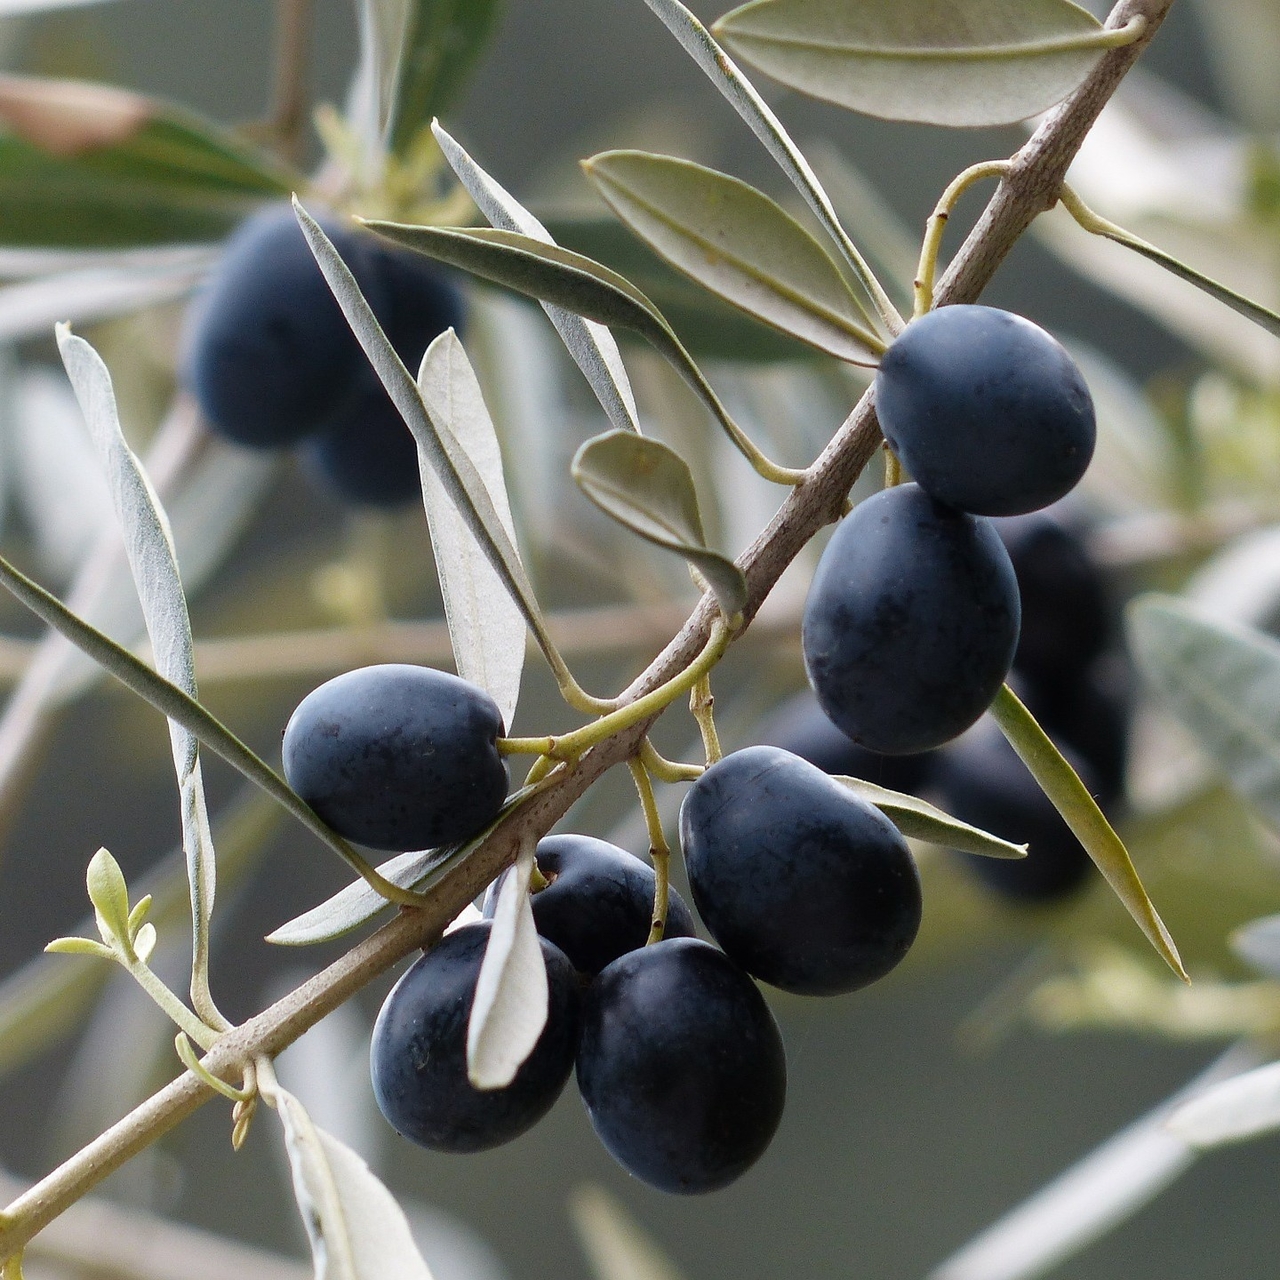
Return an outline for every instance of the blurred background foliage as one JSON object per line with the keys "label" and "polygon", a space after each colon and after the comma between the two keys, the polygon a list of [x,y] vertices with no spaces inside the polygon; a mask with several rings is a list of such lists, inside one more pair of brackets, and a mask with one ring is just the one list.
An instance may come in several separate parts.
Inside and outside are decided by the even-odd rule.
{"label": "blurred background foliage", "polygon": [[[1102,889],[1063,909],[1016,909],[998,903],[948,855],[925,849],[926,923],[908,964],[868,993],[815,1003],[769,993],[788,1040],[792,1084],[784,1126],[765,1160],[736,1186],[703,1200],[667,1200],[628,1180],[599,1147],[571,1089],[546,1123],[508,1149],[465,1159],[427,1154],[395,1138],[371,1108],[363,1046],[385,983],[321,1025],[283,1059],[280,1072],[321,1123],[362,1152],[410,1207],[437,1280],[589,1275],[565,1209],[574,1187],[607,1186],[689,1276],[924,1276],[976,1232],[1194,1075],[1237,1035],[1277,1025],[1280,987],[1256,983],[1226,943],[1232,928],[1280,908],[1280,845],[1156,704],[1140,702],[1123,832],[1198,984],[1180,1005],[1116,902]],[[274,463],[196,438],[170,413],[180,309],[215,255],[197,246],[138,264],[12,261],[0,249],[0,477],[5,551],[52,587],[86,593],[104,626],[133,643],[142,631],[120,581],[90,581],[110,513],[48,332],[64,303],[94,297],[81,322],[112,368],[135,447],[187,451],[166,494],[190,590],[205,702],[269,760],[292,705],[325,675],[374,659],[450,661],[422,514],[353,515],[313,488],[293,458]],[[156,965],[181,977],[184,948],[177,812],[160,718],[47,644],[15,606],[0,600],[0,670],[17,691],[0,717],[0,1035],[0,1161],[15,1176],[36,1177],[174,1073],[168,1028],[129,982],[67,957],[26,962],[82,915],[84,865],[105,844],[133,880],[154,877],[166,942]],[[1280,628],[1280,345],[1147,262],[1085,235],[1055,212],[1016,249],[983,299],[1037,319],[1077,352],[1098,400],[1102,443],[1078,504],[1118,602],[1147,586],[1184,591],[1226,619]],[[754,143],[638,0],[506,0],[492,43],[446,123],[483,165],[572,244],[628,269],[690,338],[736,416],[786,464],[813,458],[866,384],[861,373],[795,352],[786,342],[705,302],[604,222],[575,161],[608,145],[674,152],[740,175],[794,205]],[[1182,0],[1074,166],[1072,182],[1096,209],[1272,307],[1280,303],[1280,4],[1275,0]],[[545,605],[565,616],[567,652],[588,688],[621,688],[662,646],[692,600],[687,574],[598,515],[569,482],[568,458],[605,420],[539,312],[495,293],[472,289],[468,343],[502,433],[522,543]],[[0,22],[0,52],[10,70],[105,80],[176,100],[232,125],[263,118],[269,106],[274,10],[264,0],[122,0]],[[893,293],[906,296],[922,223],[943,185],[967,163],[1010,153],[1026,135],[1018,128],[951,133],[867,119],[769,90]],[[213,763],[207,765],[223,866],[212,983],[229,1015],[243,1018],[334,953],[273,950],[262,936],[344,884],[344,870]],[[1276,1137],[1204,1159],[1166,1194],[1054,1273],[1097,1280],[1276,1269]],[[215,1104],[111,1179],[113,1201],[295,1257],[303,1248],[274,1135],[265,1125],[233,1156],[225,1110]],[[692,462],[712,543],[739,552],[780,501],[708,427],[674,375],[647,351],[624,346],[645,421]],[[715,688],[726,747],[748,744],[767,713],[802,684],[797,621],[816,546],[783,579],[756,626],[716,673]],[[317,101],[341,102],[352,70],[356,30],[347,0],[316,0],[312,76]],[[646,840],[623,775],[593,790],[568,824],[641,850]],[[514,731],[546,733],[571,724],[549,678],[532,668]],[[661,725],[659,747],[683,753],[696,734],[678,711]],[[318,139],[308,131],[305,168],[321,163]]]}

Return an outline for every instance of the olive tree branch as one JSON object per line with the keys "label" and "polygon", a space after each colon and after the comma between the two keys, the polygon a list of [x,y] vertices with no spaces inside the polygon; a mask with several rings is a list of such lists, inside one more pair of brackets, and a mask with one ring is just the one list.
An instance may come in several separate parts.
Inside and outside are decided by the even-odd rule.
{"label": "olive tree branch", "polygon": [[[629,725],[591,748],[553,784],[499,826],[443,879],[424,906],[408,909],[271,1007],[221,1037],[201,1061],[206,1070],[223,1081],[237,1082],[247,1061],[276,1054],[392,965],[439,937],[445,925],[499,873],[513,863],[521,842],[544,834],[603,773],[637,754],[653,719]],[[949,267],[937,289],[938,304],[972,302],[1034,217],[1056,203],[1067,168],[1096,118],[1163,19],[1173,0],[1121,0],[1107,22],[1114,29],[1141,15],[1148,21],[1141,39],[1107,52],[1086,82],[1045,120],[1011,161],[997,192]],[[215,1096],[215,1092],[189,1071],[166,1086],[12,1202],[0,1216],[0,1259],[14,1255],[44,1226],[109,1174]],[[822,526],[839,518],[853,482],[878,448],[881,437],[870,393],[861,400],[758,538],[738,560],[748,582],[744,621],[749,623],[788,564]],[[639,699],[683,672],[708,643],[719,609],[710,595],[704,597],[677,635],[619,699],[619,706]]]}

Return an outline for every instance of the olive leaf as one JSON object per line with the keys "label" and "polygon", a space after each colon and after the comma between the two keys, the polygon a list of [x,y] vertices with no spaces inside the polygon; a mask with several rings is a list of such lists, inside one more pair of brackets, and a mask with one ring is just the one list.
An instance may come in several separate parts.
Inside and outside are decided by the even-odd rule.
{"label": "olive leaf", "polygon": [[409,0],[389,109],[388,134],[391,150],[399,155],[409,152],[435,116],[444,113],[459,97],[495,29],[501,9],[501,0]]}
{"label": "olive leaf", "polygon": [[294,1193],[311,1247],[318,1280],[431,1280],[430,1273],[415,1244],[406,1217],[390,1192],[353,1150],[314,1124],[298,1099],[274,1083],[262,1088],[280,1118],[291,1168]]}
{"label": "olive leaf", "polygon": [[527,840],[522,847],[511,873],[503,878],[477,982],[468,1025],[466,1049],[468,1078],[473,1087],[483,1090],[506,1088],[534,1049],[547,1021],[549,990],[546,967],[532,911],[529,888],[534,862],[534,840]]}
{"label": "olive leaf", "polygon": [[835,780],[878,809],[907,837],[963,852],[1003,859],[1020,859],[1027,856],[1027,845],[1012,843],[953,817],[942,810],[914,796],[890,790],[858,778],[835,775]]}
{"label": "olive leaf", "polygon": [[1274,1062],[1219,1083],[1181,1105],[1166,1121],[1170,1132],[1198,1148],[1208,1148],[1261,1135],[1280,1128],[1280,1062]]}
{"label": "olive leaf", "polygon": [[301,177],[230,132],[175,105],[104,84],[1,75],[0,86],[0,244],[99,247],[168,243],[181,244],[220,238],[263,201],[280,198],[303,183]]}
{"label": "olive leaf", "polygon": [[1125,846],[1099,808],[1090,791],[1007,684],[999,690],[989,710],[1011,745],[1097,866],[1126,909],[1159,954],[1180,978],[1189,981],[1175,944],[1145,890]]}
{"label": "olive leaf", "polygon": [[393,241],[525,295],[557,305],[599,323],[635,331],[652,344],[678,370],[740,450],[755,466],[761,454],[741,431],[665,318],[647,297],[622,276],[584,256],[525,235],[496,229],[471,229],[413,226],[368,220],[365,225]]}
{"label": "olive leaf", "polygon": [[[505,726],[511,726],[518,700],[526,648],[524,617],[427,458],[420,455],[420,474],[424,501],[458,675],[482,688],[497,702]],[[513,548],[516,536],[508,498],[499,442],[475,375],[455,331],[448,329],[431,343],[423,357],[417,380],[426,405],[439,406],[441,425],[450,432],[473,464]]]}
{"label": "olive leaf", "polygon": [[1126,619],[1131,650],[1144,679],[1157,691],[1164,705],[1195,737],[1235,791],[1252,804],[1272,827],[1280,830],[1280,644],[1261,633],[1203,615],[1184,599],[1146,594],[1130,604]]}
{"label": "olive leaf", "polygon": [[1242,960],[1260,972],[1280,980],[1280,915],[1272,915],[1251,921],[1235,931],[1230,940],[1233,951]]}
{"label": "olive leaf", "polygon": [[[420,466],[430,466],[505,588],[520,609],[539,646],[562,685],[572,678],[559,654],[515,546],[499,518],[483,479],[447,425],[453,411],[445,399],[425,402],[422,389],[407,370],[384,333],[353,276],[328,237],[295,197],[293,206],[304,235],[352,329],[388,393],[418,443]],[[384,230],[388,224],[370,224],[375,230]]]}
{"label": "olive leaf", "polygon": [[660,256],[719,296],[774,327],[850,363],[874,366],[885,345],[869,327],[871,320],[826,250],[793,218],[767,196],[742,181],[689,161],[637,151],[605,151],[583,162],[585,172],[620,219]]}
{"label": "olive leaf", "polygon": [[751,317],[712,294],[669,265],[619,223],[616,218],[607,215],[548,217],[545,223],[555,243],[590,258],[625,277],[643,293],[665,317],[690,355],[746,363],[756,363],[818,359],[812,348]]}
{"label": "olive leaf", "polygon": [[[95,350],[61,323],[56,331],[59,350],[105,472],[159,673],[194,700],[198,699],[194,666],[194,644],[169,521],[144,468],[123,437],[109,371]],[[169,720],[171,748],[178,785],[184,848],[187,856],[192,915],[193,954],[192,981],[196,1010],[209,1009],[213,1001],[208,991],[209,927],[216,890],[216,864],[196,736],[185,725]]]}
{"label": "olive leaf", "polygon": [[678,0],[645,0],[647,4],[759,140],[813,212],[852,269],[885,326],[893,333],[902,327],[902,319],[867,262],[842,225],[832,203],[813,168],[764,99],[702,23]]}
{"label": "olive leaf", "polygon": [[[630,382],[614,338],[605,326],[558,306],[543,302],[545,312],[573,358],[588,381],[614,427],[639,431],[638,411]],[[494,227],[517,232],[552,245],[555,241],[547,228],[474,161],[467,152],[436,122],[432,122],[433,133],[448,163],[483,215]]]}
{"label": "olive leaf", "polygon": [[862,113],[892,119],[963,127],[1011,124],[1050,108],[1079,86],[1107,49],[1132,37],[1105,29],[1089,12],[1069,0],[865,0],[853,6],[845,0],[753,0],[720,18],[712,30],[735,52],[779,82],[810,95]]}
{"label": "olive leaf", "polygon": [[130,939],[128,891],[124,876],[116,860],[105,848],[100,848],[89,862],[86,875],[88,895],[93,906],[102,940],[109,945],[116,943],[123,945]]}
{"label": "olive leaf", "polygon": [[927,1280],[1036,1280],[1099,1238],[1166,1189],[1194,1163],[1195,1153],[1185,1140],[1171,1132],[1166,1123],[1181,1103],[1203,1090],[1257,1065],[1257,1052],[1239,1044],[1221,1056],[1180,1091],[1100,1145],[1034,1195],[988,1227],[930,1273]]}
{"label": "olive leaf", "polygon": [[748,596],[743,572],[727,557],[707,548],[691,470],[676,451],[659,441],[616,430],[591,438],[580,447],[572,462],[572,474],[579,487],[604,512],[645,539],[684,557],[706,580],[726,618],[741,611]]}

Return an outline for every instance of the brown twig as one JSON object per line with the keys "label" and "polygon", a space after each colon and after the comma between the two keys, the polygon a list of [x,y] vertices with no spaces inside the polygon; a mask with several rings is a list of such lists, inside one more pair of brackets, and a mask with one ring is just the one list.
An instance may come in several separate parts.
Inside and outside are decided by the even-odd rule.
{"label": "brown twig", "polygon": [[[439,884],[428,905],[400,915],[266,1011],[225,1035],[202,1061],[218,1077],[237,1082],[243,1063],[261,1054],[274,1055],[391,965],[438,937],[445,924],[515,858],[521,840],[545,833],[604,772],[634,756],[651,723],[644,722],[625,728],[587,752],[556,784],[521,808]],[[1085,84],[1043,122],[1014,160],[990,205],[957,255],[936,293],[939,304],[973,301],[1035,215],[1052,204],[1069,163],[1102,108],[1162,21],[1173,0],[1121,0],[1108,22],[1114,27],[1141,13],[1148,27],[1137,43],[1107,52]],[[839,518],[850,488],[881,442],[870,393],[863,398],[771,522],[739,560],[748,584],[747,621],[753,618],[785,568],[823,525]],[[171,1083],[13,1202],[0,1219],[0,1258],[11,1254],[87,1190],[211,1098],[214,1092],[188,1073]],[[678,634],[623,696],[632,701],[674,677],[706,646],[716,612],[714,601],[705,596]]]}

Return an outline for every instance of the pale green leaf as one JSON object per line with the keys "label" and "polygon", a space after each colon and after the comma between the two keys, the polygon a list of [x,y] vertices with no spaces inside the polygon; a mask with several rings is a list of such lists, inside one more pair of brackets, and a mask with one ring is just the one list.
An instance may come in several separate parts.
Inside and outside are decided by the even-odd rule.
{"label": "pale green leaf", "polygon": [[576,1189],[569,1201],[570,1217],[596,1280],[682,1280],[680,1272],[616,1199],[596,1184],[585,1184]]}
{"label": "pale green leaf", "polygon": [[[194,643],[169,520],[146,472],[122,434],[111,376],[96,351],[62,324],[56,328],[58,347],[107,479],[158,672],[195,701]],[[208,964],[208,930],[215,897],[216,865],[200,765],[197,738],[188,728],[171,719],[169,723],[172,756],[178,785],[184,848],[187,856],[193,926],[193,982],[204,997]]]}
{"label": "pale green leaf", "polygon": [[52,941],[45,946],[45,952],[55,954],[91,956],[111,960],[115,960],[115,953],[107,946],[100,942],[91,939],[79,937],[62,937]]}
{"label": "pale green leaf", "polygon": [[280,1117],[291,1167],[295,1197],[310,1243],[318,1280],[431,1280],[431,1275],[416,1246],[404,1214],[389,1191],[355,1152],[314,1124],[298,1099],[277,1086],[269,1086],[267,1092]]}
{"label": "pale green leaf", "polygon": [[[583,256],[531,237],[497,229],[469,229],[415,226],[369,221],[369,228],[405,246],[540,301],[549,302],[605,325],[633,330],[650,342],[679,372],[752,465],[767,472],[772,466],[739,428],[667,321],[648,298],[622,276]],[[799,474],[786,475],[786,483],[794,483]]]}
{"label": "pale green leaf", "polygon": [[858,0],[753,0],[721,18],[712,29],[734,51],[778,81],[810,95],[856,111],[885,118],[954,126],[982,126],[1014,123],[1050,108],[1081,83],[1117,38],[1084,9],[1068,0]]}
{"label": "pale green leaf", "polygon": [[4,75],[0,82],[0,244],[93,247],[193,242],[220,238],[263,201],[280,198],[304,183],[302,178],[225,129],[182,108],[109,85]]}
{"label": "pale green leaf", "polygon": [[585,171],[621,220],[663,258],[719,296],[766,323],[829,354],[855,364],[874,365],[885,346],[869,326],[868,316],[828,253],[799,223],[767,196],[740,180],[688,161],[636,151],[604,152],[584,162]]}
{"label": "pale green leaf", "polygon": [[476,987],[468,1025],[466,1052],[469,1083],[479,1090],[506,1088],[534,1049],[547,1021],[549,989],[545,963],[533,916],[529,888],[534,862],[534,841],[528,841],[522,849],[511,872],[503,879]]}
{"label": "pale green leaf", "polygon": [[904,836],[962,852],[1003,859],[1020,859],[1027,856],[1027,846],[1013,843],[957,819],[918,797],[894,791],[855,777],[835,776],[836,780],[887,816]]}
{"label": "pale green leaf", "polygon": [[[631,385],[614,337],[605,326],[547,302],[543,308],[574,360],[584,374],[614,427],[639,431],[638,413]],[[547,228],[475,162],[469,154],[435,121],[432,130],[447,161],[481,212],[494,227],[520,233],[548,244],[556,243]]]}
{"label": "pale green leaf", "polygon": [[617,430],[591,438],[580,447],[572,462],[572,475],[585,494],[604,512],[645,539],[685,557],[705,578],[726,617],[731,617],[743,608],[747,594],[744,574],[728,557],[707,548],[691,470],[674,449],[656,440]]}
{"label": "pale green leaf", "polygon": [[1280,1129],[1280,1062],[1274,1062],[1217,1084],[1181,1105],[1168,1119],[1167,1126],[1173,1134],[1199,1148],[1206,1148],[1254,1137]]}
{"label": "pale green leaf", "polygon": [[127,941],[129,934],[129,910],[127,886],[122,871],[113,856],[104,848],[99,848],[88,865],[86,876],[88,895],[96,913],[104,943],[111,944],[114,940]]}
{"label": "pale green leaf", "polygon": [[[493,567],[424,451],[420,455],[421,486],[458,675],[485,690],[497,703],[506,726],[511,726],[518,700],[526,648],[524,615]],[[436,414],[439,425],[451,434],[472,463],[513,549],[516,539],[497,434],[487,410],[477,378],[456,333],[451,328],[433,340],[422,359],[417,381],[424,401]]]}
{"label": "pale green leaf", "polygon": [[703,24],[678,0],[646,0],[646,3],[745,122],[805,200],[853,270],[884,324],[892,333],[901,328],[902,319],[868,264],[841,224],[830,199],[806,157],[795,144],[774,112]]}
{"label": "pale green leaf", "polygon": [[149,893],[140,898],[129,913],[128,922],[128,929],[130,938],[136,937],[138,931],[146,920],[153,905],[153,896]]}
{"label": "pale green leaf", "polygon": [[1189,982],[1175,944],[1146,892],[1125,846],[1099,808],[1091,793],[1016,695],[1005,685],[997,694],[989,710],[1014,749],[1102,873],[1108,883],[1158,953],[1180,977]]}
{"label": "pale green leaf", "polygon": [[1280,829],[1280,644],[1261,633],[1207,616],[1182,599],[1147,594],[1130,604],[1126,625],[1133,655],[1146,681],[1155,689],[1164,705],[1197,739],[1206,754],[1237,792],[1247,799],[1273,828]]}
{"label": "pale green leaf", "polygon": [[408,13],[390,107],[389,138],[391,149],[399,155],[410,151],[435,116],[443,114],[457,101],[495,29],[502,5],[500,0],[409,0]]}
{"label": "pale green leaf", "polygon": [[[388,393],[418,443],[420,463],[428,463],[505,588],[520,609],[540,648],[557,674],[565,670],[515,546],[501,520],[480,474],[449,428],[451,406],[444,400],[425,401],[423,392],[392,347],[352,275],[328,237],[295,198],[294,205],[303,233],[352,329]],[[370,224],[372,228],[386,233],[390,224]],[[488,235],[506,235],[491,230]],[[407,228],[411,232],[427,229]]]}
{"label": "pale green leaf", "polygon": [[1177,1179],[1194,1163],[1195,1151],[1165,1126],[1170,1115],[1182,1101],[1212,1084],[1251,1068],[1258,1059],[1251,1049],[1239,1046],[1231,1049],[1174,1096],[1113,1136],[1032,1196],[991,1225],[930,1273],[927,1280],[1033,1280],[1046,1274],[1137,1212]]}
{"label": "pale green leaf", "polygon": [[157,931],[154,925],[150,923],[144,923],[138,931],[133,943],[134,952],[140,962],[145,964],[153,953],[157,940]]}
{"label": "pale green leaf", "polygon": [[1236,930],[1230,940],[1235,954],[1260,972],[1280,981],[1280,915],[1272,915],[1252,921]]}

